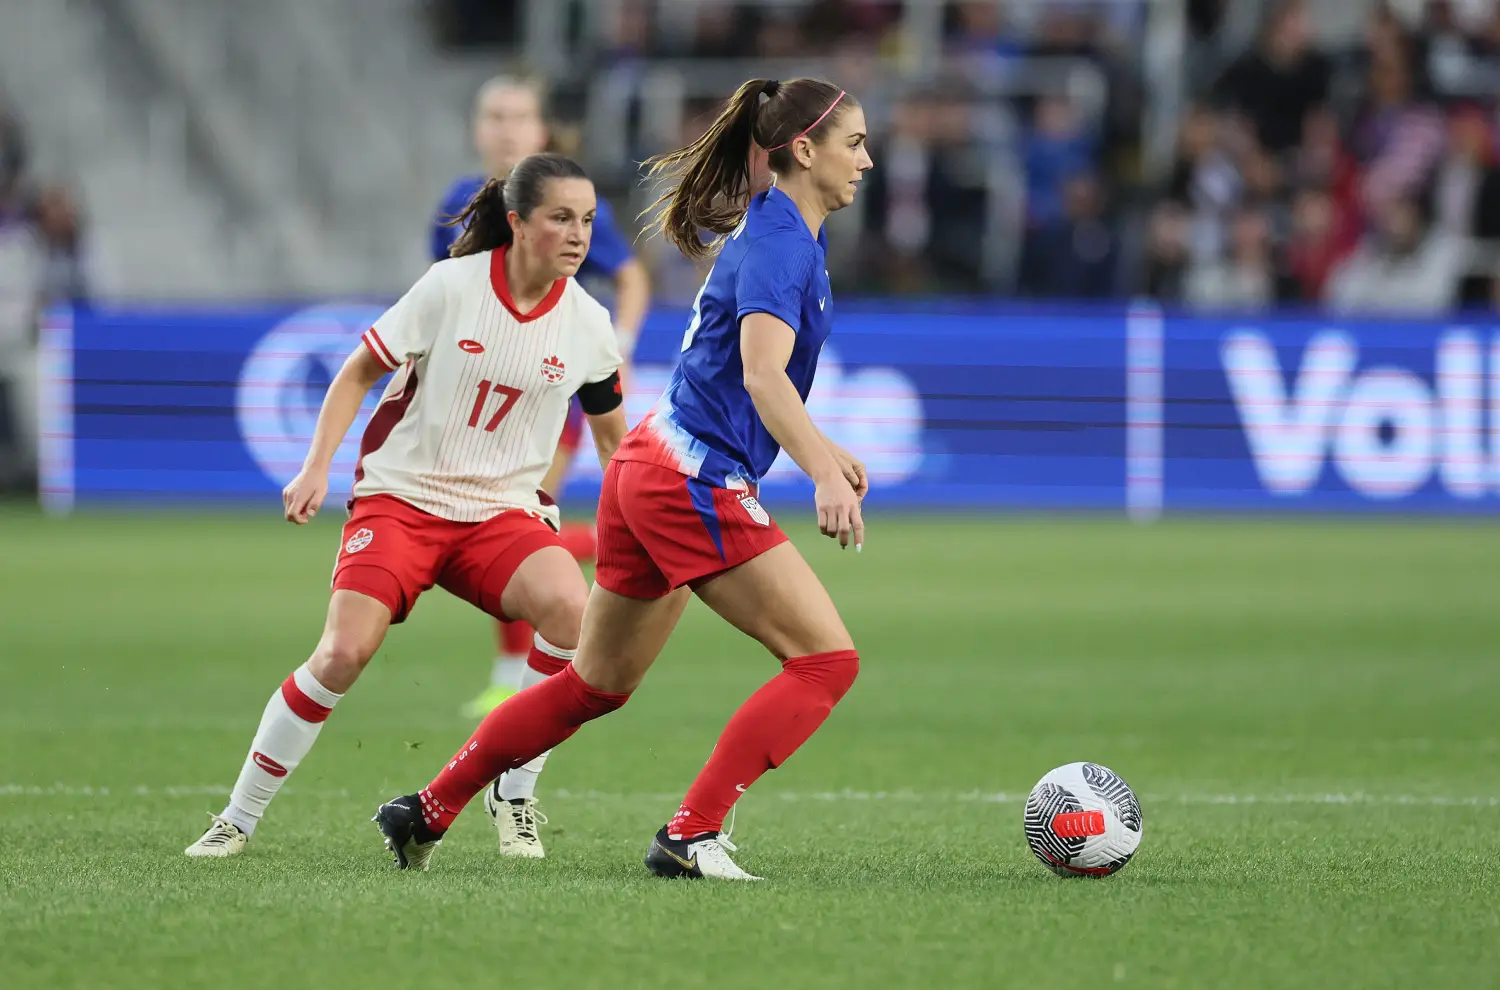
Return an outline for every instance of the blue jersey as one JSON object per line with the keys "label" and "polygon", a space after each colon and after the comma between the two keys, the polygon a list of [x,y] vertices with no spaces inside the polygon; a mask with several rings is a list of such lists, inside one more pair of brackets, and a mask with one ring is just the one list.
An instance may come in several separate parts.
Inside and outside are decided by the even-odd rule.
{"label": "blue jersey", "polygon": [[[611,278],[632,258],[630,243],[618,227],[609,204],[602,199],[598,201],[589,251],[580,269],[579,276],[598,275]],[[454,182],[444,197],[434,218],[431,233],[431,251],[434,262],[448,258],[450,249],[462,230],[457,226],[446,226],[447,220],[461,212],[488,180],[484,174],[464,175]]]}
{"label": "blue jersey", "polygon": [[727,239],[695,302],[676,370],[651,415],[631,433],[616,456],[626,460],[642,460],[667,466],[717,487],[741,489],[755,485],[771,466],[781,449],[760,418],[745,387],[740,345],[740,321],[750,313],[767,313],[787,323],[797,334],[785,372],[805,402],[811,389],[821,349],[831,330],[832,302],[825,257],[826,236],[821,230],[815,239],[790,198],[774,188],[753,198],[744,222]]}

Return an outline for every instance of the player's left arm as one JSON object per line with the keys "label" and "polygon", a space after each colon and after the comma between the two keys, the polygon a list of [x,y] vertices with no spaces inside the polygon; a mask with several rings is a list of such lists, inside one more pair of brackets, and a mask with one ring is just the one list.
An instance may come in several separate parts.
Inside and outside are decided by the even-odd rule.
{"label": "player's left arm", "polygon": [[587,417],[601,465],[606,466],[622,442],[628,430],[624,409],[621,380],[617,370],[602,380],[586,384],[579,389],[577,395]]}
{"label": "player's left arm", "polygon": [[615,302],[614,323],[619,339],[621,351],[627,358],[632,354],[651,301],[651,282],[648,270],[640,258],[632,257],[615,272]]}
{"label": "player's left arm", "polygon": [[613,282],[615,293],[613,323],[621,352],[628,359],[633,350],[651,301],[651,284],[649,272],[643,262],[634,255],[629,240],[620,228],[608,203],[601,201],[596,212],[588,257],[590,265],[608,274]]}

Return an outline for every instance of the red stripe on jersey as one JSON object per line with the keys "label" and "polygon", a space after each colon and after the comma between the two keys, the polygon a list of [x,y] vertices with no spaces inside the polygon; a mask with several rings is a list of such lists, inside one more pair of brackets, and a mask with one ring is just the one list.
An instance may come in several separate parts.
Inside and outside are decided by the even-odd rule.
{"label": "red stripe on jersey", "polygon": [[316,702],[301,690],[295,683],[295,675],[291,675],[282,683],[281,692],[283,699],[294,715],[307,722],[320,723],[326,720],[333,709]]}
{"label": "red stripe on jersey", "polygon": [[386,367],[390,370],[395,370],[399,365],[372,326],[363,336],[362,339],[373,355]]}
{"label": "red stripe on jersey", "polygon": [[362,436],[359,456],[354,473],[355,484],[359,483],[364,476],[363,458],[381,447],[395,427],[403,418],[415,395],[418,383],[416,371],[414,366],[408,370],[408,377],[402,391],[399,395],[380,404],[371,418]]}
{"label": "red stripe on jersey", "polygon": [[498,299],[518,322],[524,323],[533,321],[549,313],[559,302],[566,288],[567,279],[556,279],[545,297],[530,312],[524,313],[519,310],[511,296],[506,275],[505,260],[509,244],[491,252],[490,273],[492,287]]}

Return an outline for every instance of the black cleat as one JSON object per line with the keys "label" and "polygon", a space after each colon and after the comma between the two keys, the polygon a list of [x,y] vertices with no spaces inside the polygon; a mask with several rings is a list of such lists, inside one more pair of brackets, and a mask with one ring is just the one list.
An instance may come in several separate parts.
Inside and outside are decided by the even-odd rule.
{"label": "black cleat", "polygon": [[372,819],[385,837],[385,847],[393,854],[397,868],[427,871],[433,854],[442,841],[442,835],[434,832],[425,823],[419,797],[414,794],[396,798],[381,805]]}
{"label": "black cleat", "polygon": [[737,848],[721,833],[707,833],[687,838],[672,838],[664,826],[653,838],[645,858],[645,866],[656,876],[666,878],[712,878],[732,880],[762,880],[741,869],[728,855]]}

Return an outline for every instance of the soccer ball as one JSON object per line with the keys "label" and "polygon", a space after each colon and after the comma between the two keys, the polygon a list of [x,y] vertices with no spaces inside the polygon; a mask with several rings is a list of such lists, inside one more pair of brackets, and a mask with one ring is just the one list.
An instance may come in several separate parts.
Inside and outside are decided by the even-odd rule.
{"label": "soccer ball", "polygon": [[1124,868],[1136,852],[1142,837],[1142,813],[1137,797],[1122,778],[1109,769],[1094,763],[1071,763],[1047,773],[1031,792],[1024,806],[1024,831],[1032,853],[1046,866],[1060,876],[1108,876]]}

